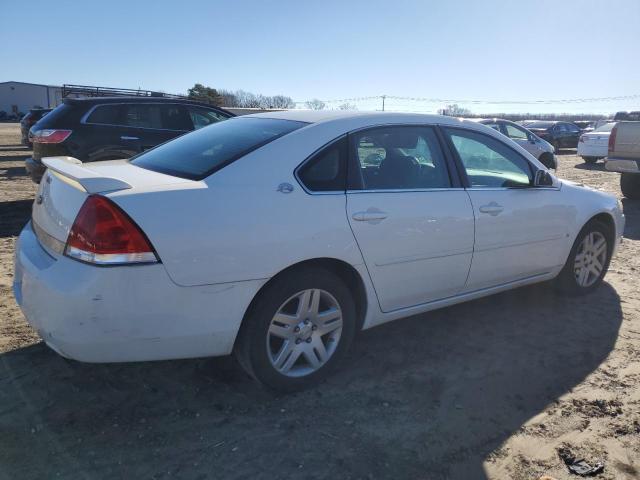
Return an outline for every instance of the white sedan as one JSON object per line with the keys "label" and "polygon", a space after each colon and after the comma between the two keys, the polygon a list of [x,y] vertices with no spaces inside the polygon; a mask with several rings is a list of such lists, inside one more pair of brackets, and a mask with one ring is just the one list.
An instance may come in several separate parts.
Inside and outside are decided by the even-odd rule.
{"label": "white sedan", "polygon": [[15,256],[15,296],[26,317],[47,344],[63,356],[87,362],[117,362],[235,354],[249,373],[272,389],[293,390],[316,382],[341,360],[358,331],[396,319],[553,278],[558,289],[574,294],[588,293],[600,285],[623,231],[624,217],[615,197],[554,178],[535,158],[499,132],[478,123],[446,117],[409,114],[289,111],[245,116],[212,125],[152,149],[131,160],[83,163],[69,157],[44,159],[48,169],[38,191],[31,219],[20,235]]}
{"label": "white sedan", "polygon": [[581,135],[579,141],[577,148],[577,155],[582,157],[586,163],[595,163],[598,159],[605,158],[608,153],[608,143],[611,132],[616,123],[612,122],[601,126],[596,129]]}

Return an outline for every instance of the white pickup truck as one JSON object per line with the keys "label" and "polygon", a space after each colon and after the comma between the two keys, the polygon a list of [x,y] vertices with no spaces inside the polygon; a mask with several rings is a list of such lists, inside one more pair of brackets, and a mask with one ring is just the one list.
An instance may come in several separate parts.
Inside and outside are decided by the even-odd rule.
{"label": "white pickup truck", "polygon": [[617,123],[612,130],[609,138],[608,151],[608,155],[605,159],[605,168],[610,171],[619,172],[622,174],[620,183],[622,192],[625,197],[632,199],[640,199],[640,121],[623,121]]}

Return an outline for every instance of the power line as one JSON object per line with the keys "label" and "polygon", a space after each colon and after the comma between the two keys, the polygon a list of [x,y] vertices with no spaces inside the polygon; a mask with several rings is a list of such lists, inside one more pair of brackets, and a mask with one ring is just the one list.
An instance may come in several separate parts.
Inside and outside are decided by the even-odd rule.
{"label": "power line", "polygon": [[[605,102],[621,101],[640,100],[640,94],[633,95],[602,97],[559,99],[517,100],[482,100],[462,99],[419,97],[412,97],[387,95],[367,96],[337,99],[321,100],[325,103],[341,103],[358,102],[374,100],[382,100],[383,109],[384,111],[385,99],[396,100],[401,100],[413,102],[422,102],[444,104],[467,104],[476,105],[480,104],[487,105],[542,105],[592,103]],[[297,101],[296,104],[303,104],[308,103],[305,101]]]}

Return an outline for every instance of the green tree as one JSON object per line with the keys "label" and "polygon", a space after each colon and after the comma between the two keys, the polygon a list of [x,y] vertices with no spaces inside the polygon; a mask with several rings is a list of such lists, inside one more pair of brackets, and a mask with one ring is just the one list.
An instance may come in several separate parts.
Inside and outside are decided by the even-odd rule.
{"label": "green tree", "polygon": [[220,95],[216,89],[202,85],[203,84],[196,83],[193,87],[188,90],[188,97],[191,99],[215,105],[222,105],[223,101],[223,97]]}

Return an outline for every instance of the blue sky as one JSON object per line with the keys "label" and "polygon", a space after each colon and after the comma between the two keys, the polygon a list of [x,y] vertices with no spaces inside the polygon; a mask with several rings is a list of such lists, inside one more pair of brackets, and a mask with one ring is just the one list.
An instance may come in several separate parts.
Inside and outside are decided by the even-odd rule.
{"label": "blue sky", "polygon": [[[150,89],[181,93],[197,82],[218,88],[241,89],[264,94],[287,94],[296,100],[350,98],[385,94],[397,96],[485,100],[527,100],[606,97],[640,94],[639,0],[570,0],[554,1],[460,0],[438,1],[405,0],[321,1],[122,1],[20,1],[2,0],[0,19],[0,79],[54,84],[71,83]],[[474,111],[520,111],[607,112],[640,107],[640,97],[627,101],[541,105],[467,105]],[[399,110],[433,110],[442,105],[389,99],[386,106]],[[361,109],[380,108],[378,100],[353,102]]]}

